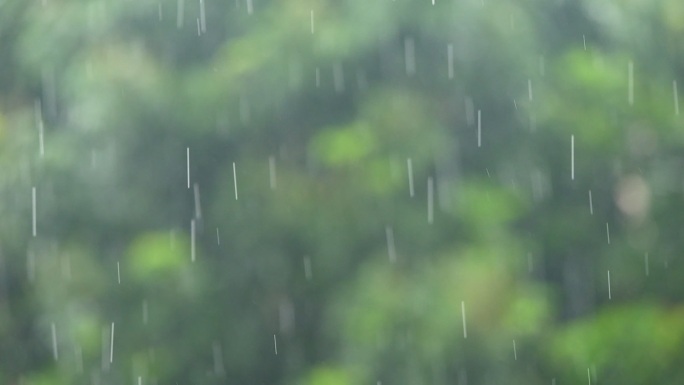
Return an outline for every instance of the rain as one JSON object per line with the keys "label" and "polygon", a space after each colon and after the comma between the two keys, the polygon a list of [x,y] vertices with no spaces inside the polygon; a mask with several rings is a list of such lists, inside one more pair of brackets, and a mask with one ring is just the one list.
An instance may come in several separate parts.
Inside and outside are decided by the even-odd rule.
{"label": "rain", "polygon": [[0,0],[0,385],[83,385],[246,384],[293,385],[677,384],[684,375],[684,275],[682,226],[684,207],[684,130],[677,89],[684,75],[683,8],[678,0],[639,1],[423,0],[139,0]]}

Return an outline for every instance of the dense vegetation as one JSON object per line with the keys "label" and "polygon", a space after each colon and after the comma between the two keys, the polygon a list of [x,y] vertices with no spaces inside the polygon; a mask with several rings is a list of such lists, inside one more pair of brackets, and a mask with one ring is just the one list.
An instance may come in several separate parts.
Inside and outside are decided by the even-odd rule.
{"label": "dense vegetation", "polygon": [[681,384],[684,380],[684,265],[681,260],[684,201],[684,134],[677,85],[684,83],[684,3],[680,0],[462,0],[160,0],[0,0],[0,383],[50,385],[95,384],[295,384],[311,385],[401,384]]}

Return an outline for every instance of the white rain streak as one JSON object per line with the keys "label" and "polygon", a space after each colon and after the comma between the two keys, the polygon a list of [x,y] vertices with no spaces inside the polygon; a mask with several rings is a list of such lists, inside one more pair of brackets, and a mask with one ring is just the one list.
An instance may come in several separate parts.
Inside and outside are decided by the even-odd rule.
{"label": "white rain streak", "polygon": [[121,276],[120,267],[120,263],[121,262],[117,261],[117,280],[118,284],[121,284]]}
{"label": "white rain streak", "polygon": [[142,385],[142,376],[138,376],[137,379],[137,383],[138,385]]}
{"label": "white rain streak", "polygon": [[648,276],[649,276],[649,254],[645,252],[644,259],[645,275]]}
{"label": "white rain streak", "polygon": [[202,216],[200,199],[200,195],[199,188],[197,183],[194,183],[193,188],[194,195],[195,211],[195,218],[199,220]]}
{"label": "white rain streak", "polygon": [[190,189],[190,150],[188,146],[186,149],[186,163],[187,183],[187,188]]}
{"label": "white rain streak", "polygon": [[607,270],[607,274],[608,292],[608,298],[609,300],[612,299],[611,289],[611,285],[610,270]]}
{"label": "white rain streak", "polygon": [[200,10],[200,18],[199,18],[201,30],[202,33],[206,33],[206,17],[205,4],[204,0],[199,0]]}
{"label": "white rain streak", "polygon": [[675,79],[673,82],[673,97],[674,103],[675,115],[679,115],[679,109],[678,92],[677,83]]}
{"label": "white rain streak", "polygon": [[427,182],[427,214],[428,224],[432,224],[434,220],[434,181],[432,177],[428,177]]}
{"label": "white rain streak", "polygon": [[413,159],[409,158],[407,160],[407,169],[408,175],[409,191],[410,197],[413,197],[415,192],[414,189],[413,171],[412,160]]}
{"label": "white rain streak", "polygon": [[214,366],[214,373],[218,375],[224,374],[225,372],[223,361],[223,355],[221,347],[219,343],[215,341],[212,346]]}
{"label": "white rain streak", "polygon": [[334,89],[336,93],[342,93],[344,90],[344,75],[342,65],[339,63],[335,63],[333,66],[333,79]]}
{"label": "white rain streak", "polygon": [[112,363],[113,362],[114,342],[114,337],[115,325],[113,321],[111,324],[110,347],[110,349],[109,362]]}
{"label": "white rain streak", "polygon": [[176,23],[178,29],[179,28],[183,27],[184,21],[184,0],[178,0],[177,5],[177,19]]}
{"label": "white rain streak", "polygon": [[234,187],[235,199],[238,200],[238,193],[237,182],[236,169],[236,165],[234,161],[232,164],[233,171]]}
{"label": "white rain streak", "polygon": [[392,227],[388,226],[386,226],[386,235],[388,254],[389,259],[391,263],[397,262],[396,261],[396,250],[395,246],[394,233]]}
{"label": "white rain streak", "polygon": [[404,42],[405,54],[405,67],[407,75],[411,75],[415,74],[416,67],[415,60],[415,41],[411,38],[406,38]]}
{"label": "white rain streak", "polygon": [[158,15],[159,21],[162,21],[163,19],[162,6],[162,2],[158,3]]}
{"label": "white rain streak", "polygon": [[514,99],[513,98],[514,107],[517,111],[518,110],[517,101]]}
{"label": "white rain streak", "polygon": [[40,100],[36,100],[35,107],[35,113],[36,121],[38,128],[39,152],[40,158],[44,157],[44,123],[42,115],[42,108]]}
{"label": "white rain streak", "polygon": [[633,75],[634,69],[633,62],[629,60],[628,67],[628,101],[629,105],[633,105],[634,103],[634,80]]}
{"label": "white rain streak", "polygon": [[574,135],[571,135],[571,179],[574,180],[575,178],[575,144]]}
{"label": "white rain streak", "polygon": [[481,110],[478,110],[477,113],[477,141],[478,147],[481,147]]}
{"label": "white rain streak", "polygon": [[454,51],[453,46],[454,45],[450,44],[447,47],[447,51],[448,71],[448,78],[453,80],[454,76]]}
{"label": "white rain streak", "polygon": [[277,185],[276,172],[276,166],[275,157],[270,155],[269,160],[269,184],[271,189],[275,189]]}
{"label": "white rain streak", "polygon": [[37,206],[36,201],[36,187],[32,187],[32,236],[35,237],[37,236],[37,217],[36,210]]}
{"label": "white rain streak", "polygon": [[217,245],[220,245],[220,238],[219,229],[217,226],[216,231]]}
{"label": "white rain streak", "polygon": [[586,47],[586,38],[584,34],[583,37],[583,45],[585,52],[587,48]]}
{"label": "white rain streak", "polygon": [[591,375],[590,368],[587,368],[588,384],[589,385],[591,385]]}
{"label": "white rain streak", "polygon": [[513,348],[514,360],[517,360],[517,353],[516,342],[514,338],[513,341]]}
{"label": "white rain streak", "polygon": [[312,271],[311,260],[309,256],[303,258],[303,262],[304,268],[305,277],[307,280],[311,280],[312,276]]}
{"label": "white rain streak", "polygon": [[463,333],[464,338],[467,338],[467,333],[466,316],[465,303],[463,300],[461,303],[462,316],[463,332]]}
{"label": "white rain streak", "polygon": [[247,10],[247,12],[250,16],[253,12],[253,1],[251,0],[246,0]]}
{"label": "white rain streak", "polygon": [[53,357],[56,362],[59,358],[59,354],[57,340],[57,334],[56,327],[55,322],[51,323],[51,333],[52,345]]}
{"label": "white rain streak", "polygon": [[589,204],[590,214],[593,215],[593,206],[592,193],[590,189],[588,193],[589,197]]}
{"label": "white rain streak", "polygon": [[311,10],[310,13],[310,26],[311,34],[314,34],[315,29],[314,28],[314,10]]}
{"label": "white rain streak", "polygon": [[606,231],[607,239],[607,243],[610,244],[610,236],[609,225],[610,224],[606,223]]}
{"label": "white rain streak", "polygon": [[278,353],[277,346],[277,341],[275,333],[273,336],[274,343],[274,347],[275,355],[279,354]]}
{"label": "white rain streak", "polygon": [[320,86],[320,68],[317,67],[315,70],[315,84],[318,89]]}
{"label": "white rain streak", "polygon": [[528,79],[528,97],[531,102],[533,100],[533,96],[532,83],[531,79]]}
{"label": "white rain streak", "polygon": [[147,300],[143,300],[142,303],[142,316],[143,324],[148,324],[149,316],[148,308],[148,304]]}
{"label": "white rain streak", "polygon": [[196,257],[196,223],[194,219],[192,219],[191,222],[191,230],[190,228],[191,236],[191,261],[195,263]]}

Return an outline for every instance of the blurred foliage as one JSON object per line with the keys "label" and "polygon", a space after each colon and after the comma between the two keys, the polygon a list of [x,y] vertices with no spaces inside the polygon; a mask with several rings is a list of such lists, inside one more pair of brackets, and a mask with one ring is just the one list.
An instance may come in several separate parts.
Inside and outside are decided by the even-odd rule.
{"label": "blurred foliage", "polygon": [[405,0],[240,0],[227,2],[212,0],[0,0],[0,384],[125,384],[544,384],[553,383],[678,384],[684,381],[684,347],[682,237],[684,131],[678,94],[684,71],[684,7],[680,1]]}

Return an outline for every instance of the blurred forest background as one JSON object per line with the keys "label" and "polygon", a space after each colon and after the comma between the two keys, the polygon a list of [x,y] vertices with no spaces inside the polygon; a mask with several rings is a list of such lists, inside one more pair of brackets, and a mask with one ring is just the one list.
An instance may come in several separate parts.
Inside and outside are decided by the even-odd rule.
{"label": "blurred forest background", "polygon": [[684,84],[684,2],[679,0],[0,0],[0,385],[146,384],[410,385],[423,384],[684,384],[684,134],[677,84]]}

